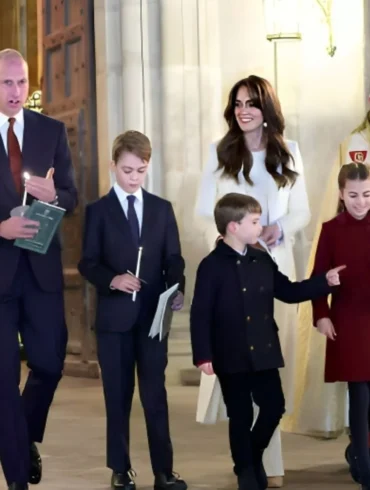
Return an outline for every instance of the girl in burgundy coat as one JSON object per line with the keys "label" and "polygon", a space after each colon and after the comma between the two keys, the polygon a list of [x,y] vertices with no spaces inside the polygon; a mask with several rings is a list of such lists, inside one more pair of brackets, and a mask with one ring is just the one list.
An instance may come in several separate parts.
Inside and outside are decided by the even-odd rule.
{"label": "girl in burgundy coat", "polygon": [[370,230],[370,165],[352,163],[342,166],[338,179],[341,200],[343,204],[343,211],[330,221],[323,224],[315,260],[313,274],[318,274],[340,264],[346,264],[346,269],[342,272],[341,285],[332,295],[331,304],[323,297],[313,301],[314,323],[319,331],[328,337],[326,353],[325,382],[348,382],[350,409],[349,419],[353,445],[357,460],[362,490],[370,490],[370,458],[368,444],[368,416],[370,401]]}

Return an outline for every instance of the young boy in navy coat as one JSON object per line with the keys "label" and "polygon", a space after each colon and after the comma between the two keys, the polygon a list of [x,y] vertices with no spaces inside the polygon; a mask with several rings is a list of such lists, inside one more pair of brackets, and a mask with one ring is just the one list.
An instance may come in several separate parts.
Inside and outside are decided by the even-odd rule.
{"label": "young boy in navy coat", "polygon": [[[287,303],[299,303],[328,293],[331,286],[339,284],[338,268],[306,281],[293,283],[281,273],[268,253],[251,246],[256,244],[262,229],[260,223],[261,207],[253,197],[234,193],[225,195],[216,205],[214,214],[217,228],[223,239],[218,242],[216,247],[201,263],[198,269],[191,313],[191,335],[194,364],[207,374],[214,374],[218,376],[229,419],[229,432],[231,452],[240,490],[261,490],[267,488],[267,481],[262,462],[262,456],[285,410],[285,403],[278,369],[284,366],[273,307],[274,298]],[[259,407],[259,415],[252,431],[253,417],[253,400]]]}
{"label": "young boy in navy coat", "polygon": [[[152,468],[155,476],[154,489],[186,490],[187,486],[183,480],[173,472],[173,454],[170,436],[167,400],[165,385],[165,371],[167,364],[167,337],[162,342],[148,337],[160,294],[173,285],[179,282],[179,292],[173,301],[172,308],[177,310],[182,308],[185,283],[184,262],[181,253],[178,229],[172,206],[169,202],[142,189],[151,155],[150,141],[146,136],[136,131],[129,131],[117,137],[113,144],[112,159],[112,169],[116,177],[116,182],[108,194],[86,208],[83,254],[78,270],[97,290],[96,326],[98,358],[101,369],[107,416],[107,466],[113,470],[111,485],[113,489],[135,490],[134,477],[129,452],[129,422],[134,389],[136,364],[140,396],[145,416]],[[139,246],[143,248],[139,278],[135,277]]]}

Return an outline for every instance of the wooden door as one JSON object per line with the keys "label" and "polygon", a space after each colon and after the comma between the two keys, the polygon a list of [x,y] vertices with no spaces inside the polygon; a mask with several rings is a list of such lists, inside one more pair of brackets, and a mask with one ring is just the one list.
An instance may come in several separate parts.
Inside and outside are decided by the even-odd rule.
{"label": "wooden door", "polygon": [[42,14],[43,28],[43,75],[42,88],[44,113],[65,123],[67,129],[73,160],[79,197],[79,205],[73,215],[65,219],[62,230],[63,252],[63,261],[66,289],[65,287],[66,318],[69,332],[68,355],[66,366],[66,373],[86,374],[97,373],[96,364],[89,363],[94,357],[94,344],[91,332],[94,304],[94,296],[91,288],[84,283],[77,270],[77,264],[81,255],[81,241],[85,204],[98,196],[96,113],[93,0],[43,0]]}

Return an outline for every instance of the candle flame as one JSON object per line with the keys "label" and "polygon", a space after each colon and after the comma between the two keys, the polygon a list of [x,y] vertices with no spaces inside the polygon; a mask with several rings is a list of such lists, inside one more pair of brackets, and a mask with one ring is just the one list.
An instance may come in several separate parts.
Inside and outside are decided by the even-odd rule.
{"label": "candle flame", "polygon": [[24,172],[23,176],[25,180],[31,179],[30,178],[30,174],[28,172]]}

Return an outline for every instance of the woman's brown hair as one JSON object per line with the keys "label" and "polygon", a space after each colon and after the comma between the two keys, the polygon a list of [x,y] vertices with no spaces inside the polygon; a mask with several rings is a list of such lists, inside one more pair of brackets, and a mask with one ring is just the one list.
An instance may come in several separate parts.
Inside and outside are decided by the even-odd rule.
{"label": "woman's brown hair", "polygon": [[[362,163],[353,163],[346,164],[341,167],[338,177],[338,185],[340,192],[345,188],[347,181],[367,181],[370,177],[370,165]],[[345,207],[343,201],[339,198],[337,213],[338,214],[344,211]]]}
{"label": "woman's brown hair", "polygon": [[[240,128],[235,116],[235,109],[237,94],[241,87],[246,87],[252,102],[254,106],[260,109],[267,125],[265,129],[266,135],[266,169],[271,174],[279,188],[289,184],[293,185],[298,174],[287,166],[292,158],[283,137],[285,122],[282,113],[280,103],[271,84],[266,80],[253,74],[247,78],[241,80],[234,85],[230,92],[228,102],[224,114],[229,130],[219,143],[217,147],[218,163],[218,169],[223,169],[223,175],[229,176],[238,181],[238,175],[241,169],[246,180],[249,184],[253,185],[250,175],[253,161],[251,152],[246,145],[243,132]],[[277,171],[281,164],[282,169],[281,173]]]}

